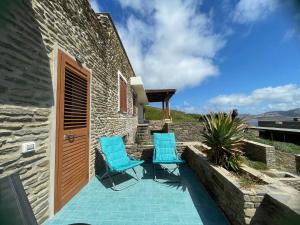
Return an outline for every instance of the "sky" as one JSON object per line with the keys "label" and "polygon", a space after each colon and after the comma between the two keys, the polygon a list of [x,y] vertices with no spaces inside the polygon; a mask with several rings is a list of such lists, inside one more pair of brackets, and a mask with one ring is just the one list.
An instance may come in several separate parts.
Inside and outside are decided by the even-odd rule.
{"label": "sky", "polygon": [[266,0],[134,0],[90,0],[91,5],[95,12],[107,12],[111,14],[136,75],[141,76],[144,83],[145,88],[176,88],[178,92],[171,98],[171,108],[191,113],[206,113],[210,111],[229,111],[235,108],[241,113],[257,114],[268,111],[287,110],[300,107],[300,8],[297,0],[293,1]]}

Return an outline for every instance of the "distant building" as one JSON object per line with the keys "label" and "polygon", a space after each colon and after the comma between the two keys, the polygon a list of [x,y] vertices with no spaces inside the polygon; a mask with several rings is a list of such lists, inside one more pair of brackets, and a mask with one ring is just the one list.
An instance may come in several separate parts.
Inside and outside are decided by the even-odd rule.
{"label": "distant building", "polygon": [[259,135],[261,138],[273,140],[278,141],[288,142],[298,144],[300,144],[300,118],[296,117],[298,118],[293,118],[293,120],[283,121],[268,121],[264,120],[258,121],[258,127],[251,127],[259,131]]}
{"label": "distant building", "polygon": [[273,121],[259,120],[258,122],[258,126],[261,127],[274,127],[281,128],[296,129],[300,129],[300,118],[296,117],[297,118],[293,118],[293,120],[283,121]]}

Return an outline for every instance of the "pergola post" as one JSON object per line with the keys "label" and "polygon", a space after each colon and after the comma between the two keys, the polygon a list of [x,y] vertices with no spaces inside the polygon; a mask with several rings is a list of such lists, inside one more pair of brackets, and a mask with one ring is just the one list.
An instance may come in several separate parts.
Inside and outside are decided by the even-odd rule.
{"label": "pergola post", "polygon": [[166,119],[170,119],[170,113],[169,100],[167,100],[166,103]]}
{"label": "pergola post", "polygon": [[162,114],[164,120],[165,118],[165,103],[163,99],[162,104]]}

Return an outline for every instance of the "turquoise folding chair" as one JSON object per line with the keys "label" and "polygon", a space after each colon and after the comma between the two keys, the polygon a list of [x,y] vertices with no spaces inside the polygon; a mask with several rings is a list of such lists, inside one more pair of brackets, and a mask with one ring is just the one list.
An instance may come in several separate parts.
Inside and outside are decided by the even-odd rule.
{"label": "turquoise folding chair", "polygon": [[[156,177],[156,165],[159,164],[163,169],[168,171],[170,174],[174,174],[175,170],[179,169],[179,164],[182,164],[186,162],[178,157],[176,150],[176,146],[175,135],[174,133],[154,133],[153,137],[154,149],[153,157],[153,161],[154,181],[158,181]],[[162,164],[176,164],[176,168],[172,170],[174,171],[170,171],[169,168],[163,167]],[[175,181],[175,182],[179,182],[180,180],[179,181]],[[170,181],[168,182],[172,182],[174,181]]]}
{"label": "turquoise folding chair", "polygon": [[126,152],[125,146],[121,137],[119,136],[113,136],[109,137],[103,137],[99,138],[99,143],[101,147],[100,154],[104,155],[104,159],[105,163],[106,171],[99,179],[101,180],[108,176],[112,184],[112,189],[116,191],[122,190],[128,187],[133,185],[133,184],[128,186],[121,189],[117,188],[111,175],[112,173],[116,173],[117,174],[122,173],[124,174],[128,169],[132,169],[136,177],[135,179],[139,182],[139,179],[136,172],[134,168],[135,167],[142,164],[145,161],[141,160],[135,160],[129,157],[128,156]]}

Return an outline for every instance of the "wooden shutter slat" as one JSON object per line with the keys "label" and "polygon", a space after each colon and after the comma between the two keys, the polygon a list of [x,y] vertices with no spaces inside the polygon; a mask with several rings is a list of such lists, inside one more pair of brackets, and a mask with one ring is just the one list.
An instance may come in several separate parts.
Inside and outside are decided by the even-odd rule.
{"label": "wooden shutter slat", "polygon": [[69,95],[71,95],[71,97],[80,97],[84,100],[85,98],[86,100],[87,94],[86,92],[79,92],[81,91],[80,89],[76,90],[76,91],[72,89],[73,90],[66,89],[65,92]]}
{"label": "wooden shutter slat", "polygon": [[65,96],[69,99],[73,100],[74,98],[77,102],[77,100],[82,101],[86,101],[86,98],[78,96],[76,96],[71,93],[66,93],[66,95]]}
{"label": "wooden shutter slat", "polygon": [[70,109],[72,108],[85,110],[86,108],[86,106],[78,104],[75,102],[69,103],[69,102],[65,104],[66,109],[67,108],[71,108]]}
{"label": "wooden shutter slat", "polygon": [[66,79],[67,82],[66,83],[67,86],[77,86],[75,87],[80,88],[86,91],[87,90],[87,86],[86,88],[85,83],[78,83],[71,79]]}
{"label": "wooden shutter slat", "polygon": [[69,77],[66,77],[67,84],[70,84],[78,86],[84,89],[87,89],[86,85],[84,84],[86,84],[86,80],[79,80],[76,78],[71,76],[67,76]]}
{"label": "wooden shutter slat", "polygon": [[[70,173],[66,173],[62,175],[65,177],[67,177],[66,178],[62,184],[62,188],[68,190],[72,188],[76,183],[81,180],[83,175],[84,175],[84,165],[80,164],[80,166],[76,167],[72,170],[72,169],[67,171]],[[78,171],[77,173],[75,172],[74,171],[74,170]]]}
{"label": "wooden shutter slat", "polygon": [[64,115],[64,118],[68,119],[75,118],[75,119],[79,118],[83,118],[83,119],[88,117],[85,115],[80,116],[72,115]]}
{"label": "wooden shutter slat", "polygon": [[69,96],[65,95],[65,100],[69,101],[73,101],[76,100],[76,102],[79,102],[83,104],[87,104],[85,103],[87,102],[81,99],[77,99],[73,97],[75,96],[70,97],[72,96]]}
{"label": "wooden shutter slat", "polygon": [[86,111],[78,109],[79,108],[69,108],[69,107],[64,110],[69,112],[66,113],[77,112],[81,112],[86,113]]}
{"label": "wooden shutter slat", "polygon": [[69,78],[77,80],[81,82],[85,82],[87,81],[86,77],[83,78],[82,74],[78,74],[78,73],[68,68],[67,69],[65,72],[67,73],[65,74],[72,75],[67,78]]}

